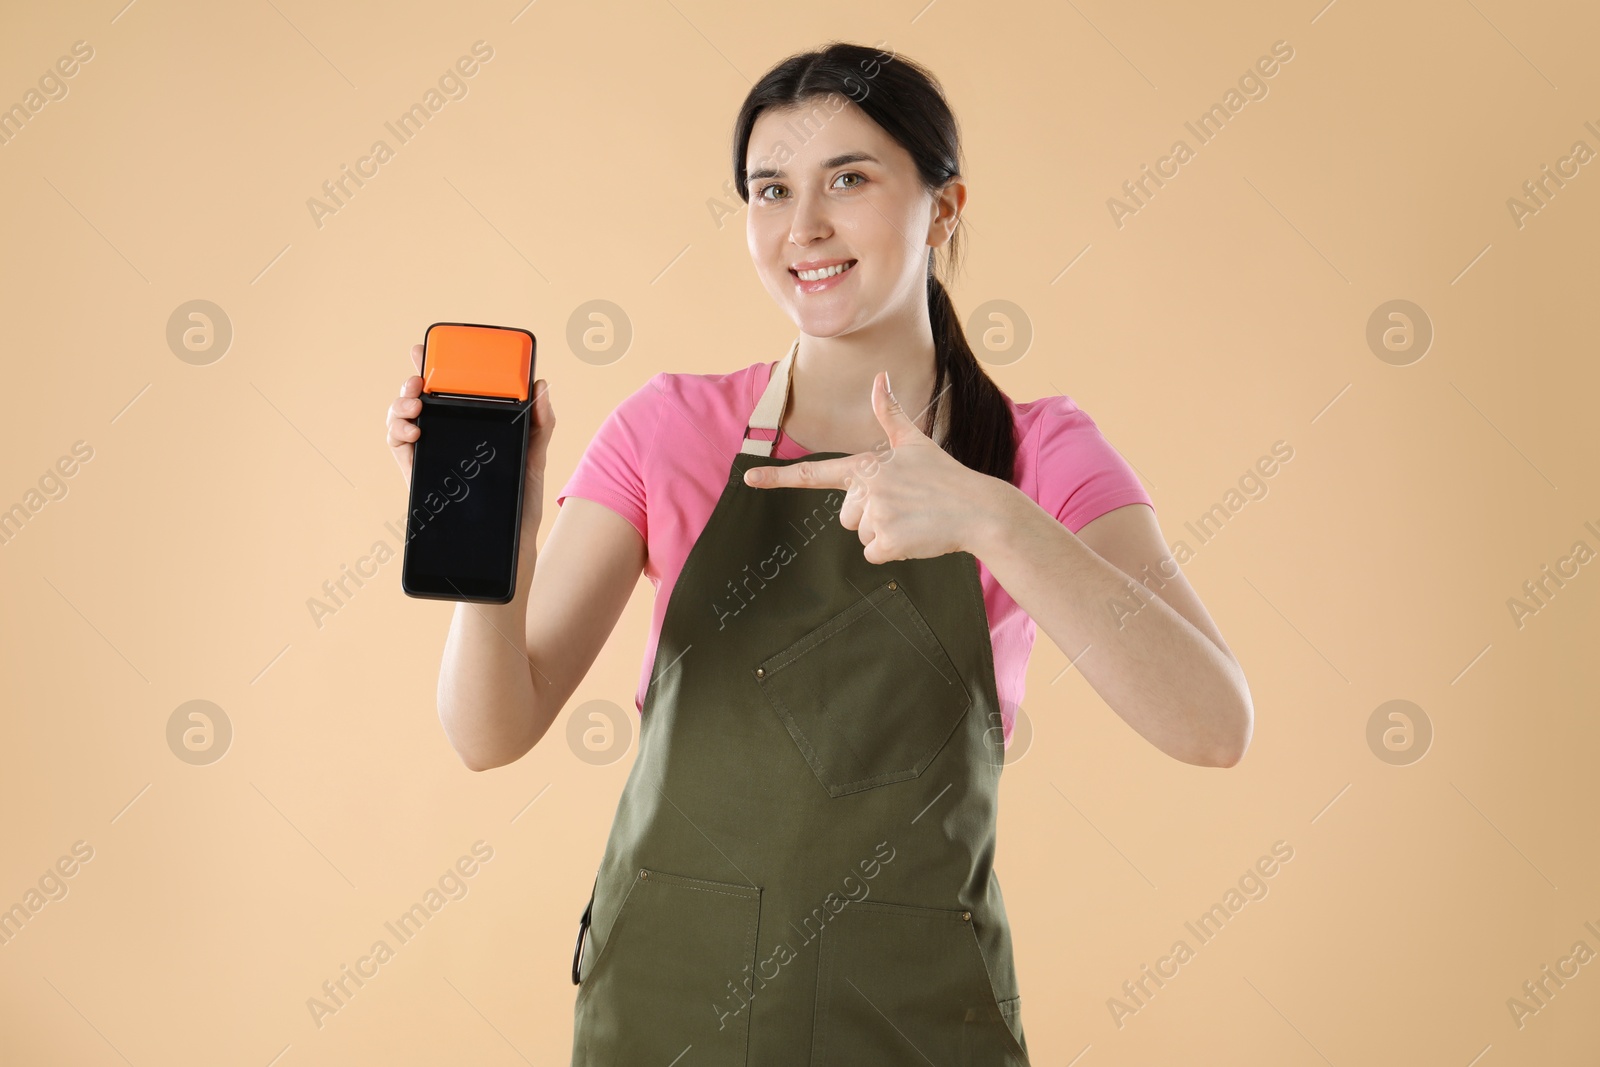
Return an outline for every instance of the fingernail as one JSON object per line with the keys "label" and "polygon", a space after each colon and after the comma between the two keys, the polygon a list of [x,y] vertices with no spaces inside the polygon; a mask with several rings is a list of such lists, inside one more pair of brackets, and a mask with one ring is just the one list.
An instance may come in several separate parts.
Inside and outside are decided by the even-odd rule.
{"label": "fingernail", "polygon": [[890,376],[888,370],[885,373],[886,388],[890,396],[893,397],[892,384],[890,380]]}

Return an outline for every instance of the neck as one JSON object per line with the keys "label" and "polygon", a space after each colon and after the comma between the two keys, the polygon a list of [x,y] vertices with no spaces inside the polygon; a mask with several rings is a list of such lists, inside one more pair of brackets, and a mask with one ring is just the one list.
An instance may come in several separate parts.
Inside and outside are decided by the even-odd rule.
{"label": "neck", "polygon": [[871,404],[872,383],[879,371],[888,371],[893,391],[904,409],[926,433],[930,429],[933,411],[929,409],[936,369],[936,349],[925,304],[921,315],[908,322],[885,322],[835,337],[815,337],[801,333],[794,364],[791,409],[805,425],[819,427],[829,436],[858,436],[878,426]]}

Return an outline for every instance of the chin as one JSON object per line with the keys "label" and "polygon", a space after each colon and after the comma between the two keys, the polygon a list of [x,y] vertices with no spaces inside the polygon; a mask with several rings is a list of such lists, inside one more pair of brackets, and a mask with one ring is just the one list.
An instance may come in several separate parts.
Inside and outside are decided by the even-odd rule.
{"label": "chin", "polygon": [[807,309],[796,308],[791,312],[791,317],[800,331],[809,336],[817,338],[830,338],[851,332],[856,327],[856,317],[851,309],[839,309],[839,313],[823,315]]}

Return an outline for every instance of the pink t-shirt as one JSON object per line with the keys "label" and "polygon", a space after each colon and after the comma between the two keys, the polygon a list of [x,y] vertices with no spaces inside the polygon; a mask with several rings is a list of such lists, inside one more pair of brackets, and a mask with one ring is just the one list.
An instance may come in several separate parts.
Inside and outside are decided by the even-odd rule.
{"label": "pink t-shirt", "polygon": [[[725,486],[734,454],[739,452],[751,414],[777,363],[764,361],[726,374],[658,373],[619,404],[596,433],[556,501],[575,495],[605,504],[633,524],[647,543],[645,573],[655,588],[654,610],[634,701],[641,712],[669,596],[690,549],[707,522]],[[1013,484],[1074,532],[1111,509],[1133,503],[1154,506],[1131,467],[1100,433],[1094,421],[1067,396],[1051,396],[1020,403],[1010,402],[1019,440]],[[1005,740],[1009,745],[1017,706],[1024,696],[1026,668],[1037,626],[978,560],[991,636]],[[797,459],[808,452],[782,432],[773,456]],[[757,429],[751,437],[770,437],[770,431]]]}

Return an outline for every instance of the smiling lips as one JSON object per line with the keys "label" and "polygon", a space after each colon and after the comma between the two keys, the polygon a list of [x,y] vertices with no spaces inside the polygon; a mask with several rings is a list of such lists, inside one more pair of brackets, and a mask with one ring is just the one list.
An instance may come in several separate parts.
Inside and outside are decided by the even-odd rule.
{"label": "smiling lips", "polygon": [[807,269],[801,270],[791,267],[790,272],[796,279],[796,286],[801,292],[814,293],[833,287],[854,267],[858,260],[819,261],[815,264],[806,264]]}

